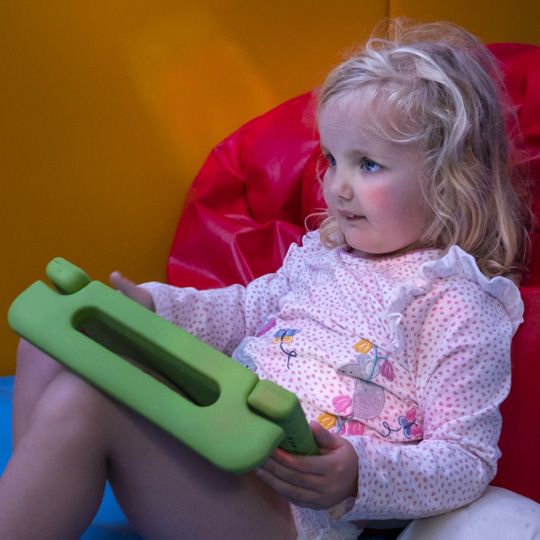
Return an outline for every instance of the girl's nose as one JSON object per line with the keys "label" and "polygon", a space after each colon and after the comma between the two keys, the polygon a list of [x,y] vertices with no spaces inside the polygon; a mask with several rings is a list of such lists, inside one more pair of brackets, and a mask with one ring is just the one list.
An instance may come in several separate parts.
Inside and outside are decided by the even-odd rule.
{"label": "girl's nose", "polygon": [[344,200],[350,200],[353,196],[353,192],[350,180],[347,175],[337,171],[336,170],[331,181],[330,190],[334,196]]}

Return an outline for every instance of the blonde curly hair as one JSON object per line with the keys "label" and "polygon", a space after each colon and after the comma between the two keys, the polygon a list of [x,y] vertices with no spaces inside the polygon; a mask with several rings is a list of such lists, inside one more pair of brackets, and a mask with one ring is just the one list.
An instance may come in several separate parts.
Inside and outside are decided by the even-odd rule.
{"label": "blonde curly hair", "polygon": [[[390,142],[415,145],[425,156],[422,190],[432,218],[421,240],[422,245],[444,250],[455,244],[474,256],[482,272],[489,277],[503,274],[517,282],[525,269],[529,253],[529,233],[532,223],[526,180],[511,165],[511,145],[507,127],[508,116],[513,114],[505,95],[496,60],[480,41],[462,28],[448,23],[433,23],[412,25],[400,20],[390,22],[383,37],[372,36],[363,47],[331,72],[318,93],[319,111],[331,100],[340,100],[346,103],[360,99],[369,103],[369,126],[376,135]],[[323,244],[333,247],[345,243],[336,222],[330,215],[319,225]]]}

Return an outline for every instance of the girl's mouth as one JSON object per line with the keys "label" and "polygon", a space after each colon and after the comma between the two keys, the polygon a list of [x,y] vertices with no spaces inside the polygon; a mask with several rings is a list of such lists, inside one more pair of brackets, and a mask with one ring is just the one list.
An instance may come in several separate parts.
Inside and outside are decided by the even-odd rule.
{"label": "girl's mouth", "polygon": [[342,213],[342,217],[347,221],[350,222],[354,222],[366,219],[365,216],[358,215],[350,213]]}

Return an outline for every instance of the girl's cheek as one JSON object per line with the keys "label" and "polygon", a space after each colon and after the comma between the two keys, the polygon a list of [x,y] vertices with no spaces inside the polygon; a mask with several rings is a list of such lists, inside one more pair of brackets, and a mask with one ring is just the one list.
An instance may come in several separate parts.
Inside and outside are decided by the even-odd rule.
{"label": "girl's cheek", "polygon": [[392,209],[395,202],[395,191],[386,186],[373,186],[364,192],[364,202],[374,209],[385,209],[389,210]]}
{"label": "girl's cheek", "polygon": [[331,182],[331,178],[326,173],[325,175],[322,179],[322,193],[323,197],[327,204],[332,200],[331,194],[331,190],[330,186]]}

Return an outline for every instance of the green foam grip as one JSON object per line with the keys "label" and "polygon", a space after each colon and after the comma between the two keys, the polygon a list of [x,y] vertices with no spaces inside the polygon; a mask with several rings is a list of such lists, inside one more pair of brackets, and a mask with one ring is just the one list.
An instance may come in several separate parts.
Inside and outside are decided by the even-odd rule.
{"label": "green foam grip", "polygon": [[[254,373],[222,353],[99,281],[92,281],[84,271],[64,259],[56,258],[47,265],[47,274],[61,294],[54,291],[41,281],[36,282],[18,296],[9,308],[8,321],[13,330],[93,385],[148,419],[222,469],[239,473],[258,467],[278,445],[293,453],[316,454],[317,448],[298,399],[294,394],[268,381],[260,381]],[[168,381],[164,382],[138,366],[149,369]]]}

